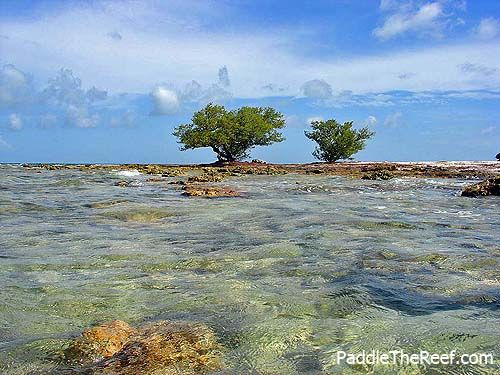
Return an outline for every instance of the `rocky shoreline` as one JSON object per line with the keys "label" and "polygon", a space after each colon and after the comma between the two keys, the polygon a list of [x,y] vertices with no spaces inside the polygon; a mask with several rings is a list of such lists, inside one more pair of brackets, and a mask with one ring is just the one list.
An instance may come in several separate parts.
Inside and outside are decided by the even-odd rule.
{"label": "rocky shoreline", "polygon": [[[146,183],[156,183],[167,182],[178,186],[183,191],[182,195],[189,197],[206,198],[238,197],[243,194],[226,187],[212,185],[233,176],[254,175],[279,175],[290,174],[343,176],[352,178],[370,180],[389,180],[393,178],[407,177],[420,178],[456,178],[485,181],[466,187],[462,192],[461,196],[476,197],[490,195],[499,195],[500,169],[500,162],[353,162],[331,163],[291,164],[270,164],[260,161],[251,162],[217,163],[206,165],[173,165],[151,164],[128,164],[112,165],[90,164],[22,164],[25,169],[40,173],[44,170],[66,170],[95,171],[105,170],[109,171],[120,172],[125,176],[132,176],[141,174],[149,176]],[[124,188],[141,186],[142,182],[126,180],[121,180],[114,183],[115,186]],[[176,178],[173,181],[166,178]]]}
{"label": "rocky shoreline", "polygon": [[[149,175],[166,177],[191,176],[193,182],[213,182],[220,181],[227,176],[250,175],[278,175],[292,173],[315,175],[329,175],[346,176],[355,178],[376,179],[388,179],[395,177],[444,178],[486,179],[500,174],[500,162],[494,161],[413,162],[350,162],[328,163],[290,164],[271,164],[260,162],[245,162],[186,165],[158,164],[22,164],[28,170],[38,170],[42,169],[51,170],[75,169],[84,171],[101,170],[134,170]],[[204,177],[194,177],[200,174]]]}

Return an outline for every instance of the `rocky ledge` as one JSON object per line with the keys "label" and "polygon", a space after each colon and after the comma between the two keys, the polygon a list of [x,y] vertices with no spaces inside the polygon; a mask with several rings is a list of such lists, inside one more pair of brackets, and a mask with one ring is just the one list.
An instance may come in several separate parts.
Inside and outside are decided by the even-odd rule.
{"label": "rocky ledge", "polygon": [[213,331],[203,324],[178,321],[159,321],[146,324],[136,329],[122,321],[116,320],[86,330],[77,338],[73,341],[65,351],[65,356],[68,366],[57,373],[62,374],[119,374],[123,375],[148,374],[161,374],[165,375],[176,374],[201,374],[221,368],[220,355],[221,348],[217,341]]}
{"label": "rocky ledge", "polygon": [[500,176],[495,176],[497,177],[490,178],[478,183],[465,187],[461,193],[461,196],[470,197],[476,197],[494,195],[500,196]]}
{"label": "rocky ledge", "polygon": [[74,169],[83,170],[136,170],[141,173],[158,177],[171,177],[184,176],[192,182],[218,182],[229,176],[254,175],[277,175],[291,173],[322,175],[339,175],[360,178],[364,176],[369,179],[384,179],[389,176],[394,177],[450,178],[490,178],[500,174],[500,163],[496,161],[487,161],[473,162],[457,161],[455,162],[349,162],[327,163],[293,164],[268,164],[252,162],[219,163],[204,165],[178,165],[144,164],[104,165],[90,164],[85,165],[51,164],[24,164],[25,169],[36,171],[43,169],[50,170]]}
{"label": "rocky ledge", "polygon": [[241,195],[240,193],[231,189],[225,187],[213,186],[206,186],[195,184],[190,185],[183,185],[183,191],[184,189],[183,195],[190,197],[202,197],[206,198],[227,197],[236,197]]}

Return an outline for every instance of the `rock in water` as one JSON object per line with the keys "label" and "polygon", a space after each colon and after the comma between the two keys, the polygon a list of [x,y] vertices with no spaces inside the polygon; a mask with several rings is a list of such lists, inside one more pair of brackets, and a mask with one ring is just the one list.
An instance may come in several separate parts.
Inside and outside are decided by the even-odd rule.
{"label": "rock in water", "polygon": [[465,187],[461,193],[461,196],[470,197],[475,197],[493,195],[500,195],[500,175],[492,178],[487,179],[479,183],[475,184]]}
{"label": "rock in water", "polygon": [[190,375],[201,374],[221,368],[220,355],[220,347],[212,330],[200,323],[193,323],[178,321],[159,321],[147,324],[135,330],[123,321],[114,321],[84,331],[81,336],[72,343],[65,353],[68,360],[84,366],[78,369],[73,368],[67,372],[61,372],[61,374],[124,375],[134,375],[138,374],[151,375],[172,375],[177,374]]}
{"label": "rock in water", "polygon": [[367,180],[389,180],[393,178],[394,178],[394,176],[390,171],[384,170],[378,170],[373,172],[365,174],[360,178]]}
{"label": "rock in water", "polygon": [[164,375],[177,374],[200,374],[219,369],[221,365],[219,358],[219,346],[213,333],[210,329],[202,324],[196,323],[159,321],[145,326],[139,329],[139,333],[123,346],[115,355],[96,364],[91,374],[120,374],[124,375],[147,374],[160,374]]}
{"label": "rock in water", "polygon": [[207,198],[226,197],[235,197],[240,196],[239,192],[226,188],[222,187],[210,186],[202,186],[192,184],[194,185],[185,185],[183,195],[190,197],[203,197]]}
{"label": "rock in water", "polygon": [[76,339],[72,343],[65,351],[65,356],[68,360],[77,362],[81,364],[87,364],[98,361],[110,357],[114,354],[119,351],[132,335],[136,334],[136,330],[134,329],[125,322],[119,320],[115,320],[86,330]]}

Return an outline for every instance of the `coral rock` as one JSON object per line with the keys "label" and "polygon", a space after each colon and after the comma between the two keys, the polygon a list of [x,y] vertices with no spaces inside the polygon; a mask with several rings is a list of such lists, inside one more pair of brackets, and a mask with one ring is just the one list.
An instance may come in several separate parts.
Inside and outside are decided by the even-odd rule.
{"label": "coral rock", "polygon": [[136,330],[123,321],[115,320],[86,330],[76,339],[72,343],[65,351],[65,356],[68,360],[78,362],[82,364],[95,362],[111,356],[120,350],[130,337],[136,333]]}
{"label": "coral rock", "polygon": [[239,192],[227,188],[221,187],[215,187],[192,185],[185,185],[183,195],[190,197],[204,197],[208,198],[219,197],[233,197],[240,196]]}
{"label": "coral rock", "polygon": [[386,170],[377,170],[372,172],[364,174],[361,178],[367,180],[388,180],[394,178],[394,175],[390,172]]}
{"label": "coral rock", "polygon": [[199,323],[158,321],[141,327],[138,333],[113,356],[96,364],[91,373],[96,374],[121,374],[125,375],[140,374],[199,374],[211,370],[219,369],[221,365],[219,358],[220,348],[213,332],[207,327]]}
{"label": "coral rock", "polygon": [[493,195],[500,195],[500,175],[492,178],[487,179],[479,183],[475,184],[465,187],[461,193],[461,196],[470,197],[475,197]]}

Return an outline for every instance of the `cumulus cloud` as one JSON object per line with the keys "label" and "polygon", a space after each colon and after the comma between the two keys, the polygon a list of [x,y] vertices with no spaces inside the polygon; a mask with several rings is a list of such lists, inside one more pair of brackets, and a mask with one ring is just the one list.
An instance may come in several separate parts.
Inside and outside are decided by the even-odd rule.
{"label": "cumulus cloud", "polygon": [[226,66],[224,66],[220,68],[218,72],[218,84],[223,87],[227,87],[230,86],[230,82],[228,70]]}
{"label": "cumulus cloud", "polygon": [[500,20],[492,17],[483,18],[476,29],[476,33],[478,37],[485,40],[494,38],[500,34]]}
{"label": "cumulus cloud", "polygon": [[[174,4],[156,1],[149,2],[133,1],[106,1],[104,5],[96,7],[81,3],[50,12],[41,17],[25,17],[0,21],[1,33],[10,37],[2,42],[2,53],[15,63],[36,74],[38,79],[46,80],[48,74],[63,65],[74,68],[85,83],[106,87],[110,93],[127,92],[139,92],[148,93],[161,77],[168,77],[170,83],[177,87],[194,80],[206,88],[211,82],[208,77],[222,66],[237,66],[239,70],[230,72],[231,93],[238,98],[255,98],[272,95],[296,95],[303,83],[319,74],[337,90],[351,90],[357,93],[382,92],[393,90],[462,90],[500,87],[500,76],[472,80],[454,67],[468,61],[499,68],[495,62],[500,60],[500,48],[495,39],[485,44],[469,39],[432,47],[421,44],[413,48],[390,49],[379,54],[329,55],[307,54],[301,46],[306,41],[301,28],[284,30],[273,27],[241,32],[228,33],[226,28],[206,28],[225,14],[221,9],[227,6],[227,2],[201,2],[185,1]],[[401,34],[441,34],[456,25],[459,0],[396,0],[382,2],[380,29],[389,17],[398,14],[410,20],[425,3],[440,4],[442,11],[429,27],[411,28]],[[119,43],[105,35],[115,30],[125,37]],[[415,76],[404,79],[398,78],[398,73],[413,72]],[[271,83],[279,90],[271,90],[266,86]],[[24,40],[32,40],[38,44],[25,44]],[[78,39],[78,49],[73,43]]]}
{"label": "cumulus cloud", "polygon": [[82,128],[95,128],[99,123],[99,117],[97,109],[93,108],[93,104],[107,99],[107,92],[103,90],[93,87],[88,90],[83,89],[81,79],[74,76],[72,70],[68,69],[61,69],[54,78],[50,79],[47,87],[42,91],[41,96],[46,105],[54,107],[56,110],[64,113],[64,117],[63,122],[68,126],[72,126]]}
{"label": "cumulus cloud", "polygon": [[153,115],[170,115],[174,114],[178,112],[180,108],[180,102],[177,93],[173,90],[165,86],[158,86],[153,89],[150,95],[153,101],[153,109],[151,113]]}
{"label": "cumulus cloud", "polygon": [[232,94],[228,91],[216,84],[211,84],[203,93],[203,94],[199,100],[199,101],[203,103],[214,102],[219,102],[231,99],[232,98]]}
{"label": "cumulus cloud", "polygon": [[400,125],[400,121],[402,117],[402,113],[400,112],[396,112],[387,116],[384,122],[384,125],[390,127],[396,127]]}
{"label": "cumulus cloud", "polygon": [[65,125],[81,128],[93,128],[97,126],[99,122],[99,115],[96,113],[90,113],[87,107],[76,106],[74,105],[69,105],[66,110]]}
{"label": "cumulus cloud", "polygon": [[363,121],[363,125],[366,126],[374,126],[378,121],[376,117],[372,115],[370,115]]}
{"label": "cumulus cloud", "polygon": [[19,70],[13,65],[8,64],[2,67],[0,71],[0,108],[12,108],[18,105],[24,105],[32,101],[34,90],[31,76]]}
{"label": "cumulus cloud", "polygon": [[195,101],[200,99],[203,95],[203,88],[201,84],[194,80],[192,80],[192,81],[185,85],[183,90],[182,91],[181,95],[182,101]]}
{"label": "cumulus cloud", "polygon": [[332,87],[328,83],[323,80],[318,79],[314,79],[306,82],[302,85],[301,90],[304,96],[317,99],[326,99],[332,96]]}
{"label": "cumulus cloud", "polygon": [[218,82],[205,87],[195,80],[190,81],[181,89],[176,88],[172,85],[167,85],[161,84],[156,86],[150,94],[153,104],[153,109],[150,115],[171,115],[180,111],[185,103],[194,102],[201,104],[205,104],[211,102],[221,102],[232,98],[232,93],[223,88],[230,85],[229,74],[226,66],[222,66],[218,72]]}
{"label": "cumulus cloud", "polygon": [[8,128],[12,130],[18,130],[22,129],[23,125],[22,119],[16,114],[15,113],[11,113],[8,119]]}
{"label": "cumulus cloud", "polygon": [[[389,15],[381,26],[374,29],[373,34],[380,39],[388,39],[407,32],[432,31],[439,27],[437,22],[443,14],[443,10],[441,4],[438,2],[432,2],[423,5],[416,9],[408,10],[404,6],[404,8],[397,7],[395,12]],[[394,8],[393,2],[389,2],[391,6],[382,1],[381,5],[385,10]]]}
{"label": "cumulus cloud", "polygon": [[44,99],[52,103],[70,105],[81,106],[106,99],[107,95],[106,91],[98,89],[94,87],[86,91],[82,87],[82,82],[80,78],[74,76],[73,72],[69,69],[61,69],[55,77],[49,80],[49,85],[42,93]]}

